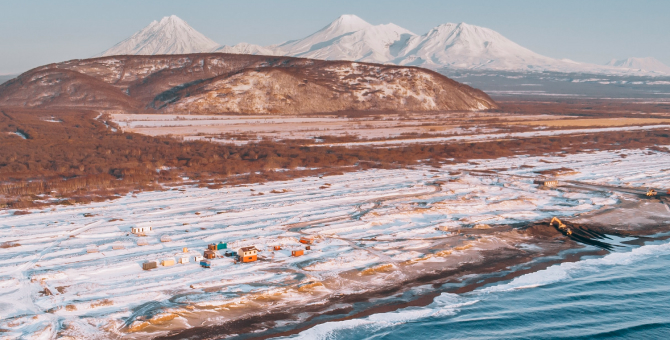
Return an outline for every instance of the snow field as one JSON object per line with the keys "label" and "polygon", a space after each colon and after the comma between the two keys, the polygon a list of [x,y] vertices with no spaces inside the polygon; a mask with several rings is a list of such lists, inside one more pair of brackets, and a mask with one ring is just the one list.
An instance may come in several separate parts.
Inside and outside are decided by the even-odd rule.
{"label": "snow field", "polygon": [[[9,338],[28,337],[42,332],[53,335],[66,324],[70,332],[99,336],[109,332],[125,335],[129,327],[138,329],[137,336],[160,329],[162,321],[154,324],[145,320],[165,320],[164,325],[196,325],[223,321],[217,313],[234,312],[245,306],[257,306],[272,299],[273,303],[316,303],[329,294],[362,292],[408,275],[398,268],[437,265],[451,266],[475,258],[478,250],[513,246],[509,241],[491,236],[464,241],[454,238],[451,230],[527,222],[558,216],[574,215],[617,203],[620,194],[604,192],[572,192],[560,189],[544,191],[531,183],[538,171],[565,167],[573,170],[558,178],[613,185],[670,187],[670,158],[663,154],[642,149],[557,156],[505,158],[431,168],[366,171],[335,176],[212,189],[188,187],[125,196],[114,201],[34,210],[31,215],[13,216],[9,210],[0,212],[0,241],[17,245],[0,249],[0,326]],[[230,250],[253,245],[260,250],[258,263],[236,264],[228,257],[213,260],[212,269],[204,269],[192,260],[211,243],[227,242]],[[188,255],[190,262],[143,271],[143,262],[177,258]],[[316,243],[302,257],[291,257],[291,250],[306,249],[298,240],[306,235],[316,236]],[[150,226],[154,229],[142,238],[130,234],[131,227]],[[499,174],[481,176],[471,170],[500,169]],[[159,242],[164,234],[171,238],[171,242]],[[138,240],[148,240],[148,246],[137,245]],[[269,192],[291,189],[278,195]],[[188,313],[197,313],[198,323]],[[98,252],[86,252],[93,245]],[[123,245],[123,249],[113,249],[113,245]],[[281,251],[270,250],[279,244]]]}

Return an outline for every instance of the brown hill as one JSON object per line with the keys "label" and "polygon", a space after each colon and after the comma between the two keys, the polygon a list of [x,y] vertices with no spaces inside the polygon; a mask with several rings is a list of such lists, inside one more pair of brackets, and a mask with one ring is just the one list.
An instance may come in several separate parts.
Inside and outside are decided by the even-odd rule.
{"label": "brown hill", "polygon": [[71,107],[99,109],[156,110],[167,112],[218,113],[228,112],[247,113],[288,113],[293,114],[347,110],[440,111],[445,110],[482,110],[498,108],[496,104],[483,92],[452,80],[435,72],[420,68],[341,61],[328,61],[283,57],[225,54],[193,54],[189,55],[119,56],[70,61],[42,66],[0,85],[0,106],[16,106],[40,108],[54,108]]}

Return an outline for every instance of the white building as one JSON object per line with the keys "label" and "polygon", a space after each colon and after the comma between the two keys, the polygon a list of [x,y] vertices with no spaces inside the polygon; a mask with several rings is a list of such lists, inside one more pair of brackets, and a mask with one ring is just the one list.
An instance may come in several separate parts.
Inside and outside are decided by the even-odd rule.
{"label": "white building", "polygon": [[150,227],[134,227],[131,229],[131,233],[138,235],[139,234],[143,234],[152,230],[152,227],[148,226]]}

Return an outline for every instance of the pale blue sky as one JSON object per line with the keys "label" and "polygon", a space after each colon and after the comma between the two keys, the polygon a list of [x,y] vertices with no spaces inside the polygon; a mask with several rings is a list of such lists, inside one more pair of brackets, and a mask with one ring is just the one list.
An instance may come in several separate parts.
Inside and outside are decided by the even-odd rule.
{"label": "pale blue sky", "polygon": [[124,0],[105,1],[99,0],[0,0],[0,74],[21,72],[40,65],[77,58],[86,58],[105,50],[155,20],[174,14],[185,20],[197,30],[222,45],[244,42],[266,45],[303,37],[321,28],[342,14],[354,14],[373,24],[394,23],[421,35],[433,27],[446,22],[465,22],[494,29],[510,39],[538,53],[552,57],[602,64],[613,58],[640,57],[655,57],[670,66],[670,0],[562,0],[558,1],[530,0],[444,0],[384,1],[358,0],[324,1],[309,0],[259,1],[250,0],[222,1],[203,0],[183,1],[159,0],[128,1]]}

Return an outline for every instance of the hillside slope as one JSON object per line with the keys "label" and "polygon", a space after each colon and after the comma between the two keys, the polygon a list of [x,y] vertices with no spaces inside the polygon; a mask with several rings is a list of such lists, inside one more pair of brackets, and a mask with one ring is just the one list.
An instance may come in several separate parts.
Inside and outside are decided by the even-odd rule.
{"label": "hillside slope", "polygon": [[133,110],[155,110],[173,112],[212,113],[286,113],[293,114],[350,110],[435,111],[444,110],[481,110],[498,108],[496,104],[484,93],[434,72],[420,68],[338,61],[327,61],[296,58],[211,53],[207,54],[145,56],[119,56],[70,61],[36,68],[0,86],[0,106],[12,106],[41,108],[70,107]]}

